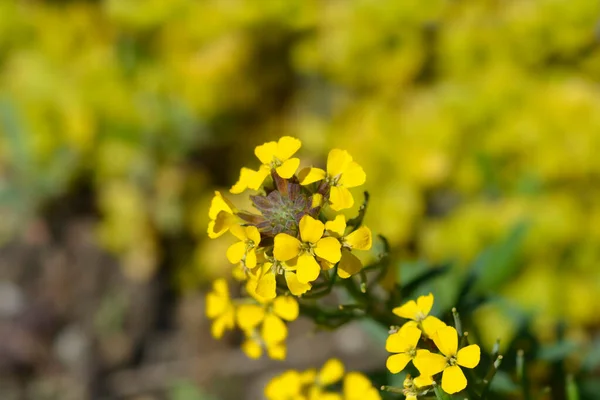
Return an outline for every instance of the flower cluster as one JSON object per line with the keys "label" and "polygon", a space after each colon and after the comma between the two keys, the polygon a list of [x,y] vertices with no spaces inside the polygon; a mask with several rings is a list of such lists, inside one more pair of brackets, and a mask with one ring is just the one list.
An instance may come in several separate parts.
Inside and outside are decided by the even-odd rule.
{"label": "flower cluster", "polygon": [[[421,375],[413,379],[409,377],[404,383],[404,392],[408,398],[415,398],[418,394],[426,392],[428,387],[434,384],[436,375],[442,372],[441,381],[441,386],[444,391],[450,394],[456,393],[466,388],[467,380],[460,367],[473,368],[479,364],[480,358],[480,348],[476,345],[467,345],[459,349],[457,329],[428,314],[433,306],[434,297],[431,293],[426,296],[420,296],[417,301],[411,300],[393,310],[394,314],[409,320],[402,326],[392,332],[386,342],[386,350],[394,354],[389,357],[386,364],[389,371],[393,373],[398,373],[406,368],[408,363],[412,362]],[[427,349],[436,348],[440,353],[434,352]]]}
{"label": "flower cluster", "polygon": [[[377,400],[381,399],[379,392],[363,374],[356,372],[349,372],[344,375],[345,370],[343,364],[338,359],[329,359],[318,372],[314,368],[301,372],[294,370],[287,371],[273,378],[267,385],[265,389],[265,397],[269,400],[319,400],[323,399],[330,400]],[[333,386],[338,384],[342,382],[342,393],[331,390]]]}
{"label": "flower cluster", "polygon": [[[332,279],[333,273],[327,271],[334,269],[339,278],[345,279],[359,272],[363,266],[355,251],[371,249],[372,243],[371,230],[359,223],[347,221],[344,215],[336,212],[352,207],[355,202],[349,189],[364,184],[366,177],[362,168],[347,151],[336,149],[330,151],[325,169],[310,167],[299,170],[300,160],[294,156],[301,146],[301,142],[296,138],[285,136],[276,141],[268,142],[255,148],[255,154],[261,164],[258,169],[242,168],[238,182],[230,189],[231,193],[238,194],[248,189],[256,191],[250,198],[255,212],[240,210],[220,192],[216,192],[209,209],[208,237],[217,238],[229,232],[235,239],[226,252],[227,259],[234,265],[233,276],[242,282],[252,304],[235,306],[229,298],[225,282],[217,280],[207,302],[207,315],[213,319],[213,336],[218,337],[237,324],[245,333],[248,339],[242,347],[250,357],[260,357],[263,348],[271,358],[283,358],[285,353],[285,325],[282,320],[290,321],[296,318],[298,305],[294,298],[286,295],[301,296],[310,290],[317,281]],[[279,313],[280,305],[285,303],[287,308],[294,304],[296,311]]]}

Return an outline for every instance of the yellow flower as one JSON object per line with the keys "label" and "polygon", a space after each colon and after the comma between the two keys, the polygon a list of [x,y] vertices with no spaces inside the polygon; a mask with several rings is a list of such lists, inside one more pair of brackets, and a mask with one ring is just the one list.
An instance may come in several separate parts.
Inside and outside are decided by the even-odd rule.
{"label": "yellow flower", "polygon": [[255,226],[249,226],[243,227],[239,225],[234,225],[230,227],[231,233],[241,241],[235,243],[229,247],[226,254],[229,261],[234,264],[242,262],[247,268],[251,269],[256,267],[257,263],[256,247],[259,245],[261,238],[259,231]]}
{"label": "yellow flower", "polygon": [[225,330],[233,329],[235,322],[235,309],[229,297],[229,291],[225,279],[220,279],[213,281],[213,290],[207,294],[206,301],[206,311],[207,317],[214,320],[211,327],[212,336],[218,339],[222,337]]}
{"label": "yellow flower", "polygon": [[305,168],[299,174],[299,180],[302,185],[307,185],[325,179],[330,186],[329,201],[332,209],[336,211],[353,207],[354,201],[349,189],[364,184],[366,176],[361,166],[353,160],[353,159],[347,151],[338,149],[334,149],[329,152],[327,163],[327,171],[317,168]]}
{"label": "yellow flower", "polygon": [[393,313],[403,318],[410,319],[415,322],[408,322],[407,324],[419,327],[428,337],[432,337],[438,329],[446,326],[442,321],[435,317],[428,315],[433,305],[434,297],[430,292],[427,296],[422,296],[418,297],[417,301],[411,300],[407,302],[403,305],[392,310]]}
{"label": "yellow flower", "polygon": [[404,369],[408,363],[416,357],[418,351],[417,349],[417,345],[421,336],[421,330],[413,326],[405,326],[397,332],[390,335],[386,341],[386,351],[393,353],[398,353],[388,357],[386,364],[387,368],[392,373],[398,373]]}
{"label": "yellow flower", "polygon": [[323,237],[324,229],[324,224],[308,215],[305,215],[300,221],[299,225],[301,241],[289,234],[281,233],[275,236],[273,253],[275,258],[280,261],[290,261],[287,265],[290,270],[295,270],[299,282],[305,284],[315,280],[319,275],[321,269],[315,257],[326,260],[331,263],[335,263],[339,261],[341,257],[341,245],[338,240],[332,237]]}
{"label": "yellow flower", "polygon": [[299,296],[307,292],[312,287],[310,283],[304,283],[299,281],[297,274],[295,270],[296,269],[295,265],[291,265],[285,264],[284,268],[286,269],[284,273],[285,278],[288,288],[293,295]]}
{"label": "yellow flower", "polygon": [[362,262],[350,251],[355,250],[369,250],[372,245],[372,237],[370,229],[365,226],[362,226],[344,237],[346,227],[346,223],[344,215],[337,215],[333,221],[326,221],[325,228],[329,234],[339,239],[342,245],[341,253],[341,257],[337,272],[339,277],[345,279],[359,272],[362,268]]}
{"label": "yellow flower", "polygon": [[288,333],[287,327],[283,320],[288,321],[293,321],[299,316],[299,307],[297,302],[294,298],[287,296],[280,296],[271,301],[266,302],[259,304],[243,304],[238,306],[236,317],[238,326],[246,333],[247,339],[242,348],[250,358],[259,358],[262,354],[262,349],[265,348],[271,358],[281,359],[285,357],[285,346],[284,342]]}
{"label": "yellow flower", "polygon": [[207,232],[210,238],[216,238],[222,235],[230,229],[230,227],[235,225],[237,221],[235,214],[236,210],[232,203],[227,199],[223,197],[219,191],[215,191],[215,195],[212,200],[209,210],[209,217],[210,219]]}
{"label": "yellow flower", "polygon": [[464,389],[467,385],[467,380],[459,365],[466,368],[473,368],[477,366],[480,360],[480,348],[476,345],[470,345],[458,350],[458,335],[456,329],[450,326],[447,326],[438,330],[432,338],[437,347],[443,355],[426,352],[420,352],[413,362],[422,375],[431,376],[443,371],[441,386],[444,391],[450,394],[456,393]]}
{"label": "yellow flower", "polygon": [[271,172],[273,168],[281,178],[287,179],[291,178],[298,168],[300,161],[298,158],[291,158],[301,146],[300,140],[289,136],[285,136],[280,138],[278,142],[273,141],[265,143],[255,148],[255,154],[262,164],[257,172],[247,168],[242,168],[238,182],[232,187],[230,191],[235,194],[241,193],[246,189],[258,190],[266,178]]}
{"label": "yellow flower", "polygon": [[331,400],[339,399],[339,395],[332,393],[326,393],[325,388],[338,382],[342,379],[345,371],[343,363],[338,359],[333,358],[327,361],[315,376],[313,384],[309,391],[309,400],[318,400],[322,399]]}

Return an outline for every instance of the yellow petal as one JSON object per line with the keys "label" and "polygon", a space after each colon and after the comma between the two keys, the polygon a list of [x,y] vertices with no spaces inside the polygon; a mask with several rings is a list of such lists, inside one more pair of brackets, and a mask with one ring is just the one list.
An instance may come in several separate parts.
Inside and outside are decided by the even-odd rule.
{"label": "yellow petal", "polygon": [[349,188],[359,186],[365,183],[366,179],[366,175],[364,171],[360,165],[353,161],[347,167],[343,172],[338,182],[339,185]]}
{"label": "yellow petal", "polygon": [[324,201],[323,195],[319,193],[316,193],[312,195],[311,200],[311,208],[315,208],[320,207],[323,205],[323,199]]}
{"label": "yellow petal", "polygon": [[254,226],[249,226],[245,227],[245,237],[249,240],[255,245],[258,246],[261,240],[261,238],[259,230]]}
{"label": "yellow petal", "polygon": [[229,305],[228,299],[224,298],[213,292],[209,292],[206,297],[206,314],[209,319],[213,319],[219,316],[224,313]]}
{"label": "yellow petal", "polygon": [[211,201],[211,203],[208,214],[210,219],[215,220],[220,211],[225,211],[226,213],[233,214],[234,207],[231,202],[224,197],[222,195],[219,191],[215,191],[215,195]]}
{"label": "yellow petal", "polygon": [[455,328],[450,326],[445,326],[445,327],[438,329],[436,333],[432,337],[433,340],[440,352],[449,357],[457,355],[458,337],[457,332]]}
{"label": "yellow petal", "polygon": [[323,236],[324,228],[324,224],[320,221],[307,214],[302,217],[299,223],[300,233],[301,238],[302,242],[309,243],[316,243]]}
{"label": "yellow petal", "polygon": [[396,354],[389,356],[386,362],[386,366],[389,371],[394,374],[401,372],[406,366],[411,359],[409,355],[405,353],[399,353],[401,354]]}
{"label": "yellow petal", "polygon": [[254,190],[258,190],[262,185],[264,181],[270,174],[270,167],[262,164],[258,171],[253,171],[254,173],[248,178],[247,183],[247,188]]}
{"label": "yellow petal", "polygon": [[422,375],[432,376],[442,371],[446,366],[446,358],[439,354],[430,353],[429,351],[425,350],[418,350],[416,356],[412,362]]}
{"label": "yellow petal", "polygon": [[298,302],[293,297],[289,296],[278,296],[274,301],[272,307],[275,314],[281,318],[288,321],[292,321],[298,318],[299,313],[299,309]]}
{"label": "yellow petal", "polygon": [[228,248],[226,254],[227,258],[231,263],[236,264],[240,262],[244,256],[246,250],[246,246],[244,242],[236,242]]}
{"label": "yellow petal", "polygon": [[369,250],[372,245],[372,237],[371,232],[369,228],[365,226],[361,226],[356,230],[351,233],[344,238],[344,243],[348,245],[353,249],[362,250]]}
{"label": "yellow petal", "polygon": [[261,331],[261,335],[265,343],[278,343],[284,340],[287,336],[288,331],[286,326],[284,322],[278,317],[272,314],[267,314],[264,319]]}
{"label": "yellow petal", "polygon": [[301,185],[306,185],[325,179],[326,175],[325,171],[319,168],[312,168],[308,167],[303,169],[298,173],[298,178]]}
{"label": "yellow petal", "polygon": [[253,329],[261,323],[265,317],[265,310],[263,306],[254,304],[242,304],[237,307],[236,319],[238,325],[241,329],[246,330]]}
{"label": "yellow petal", "polygon": [[281,233],[275,236],[274,243],[274,247],[273,254],[276,259],[282,261],[287,261],[295,257],[300,253],[301,243],[298,239],[289,235],[284,233]]}
{"label": "yellow petal", "polygon": [[331,237],[325,237],[319,240],[318,240],[314,248],[314,251],[317,256],[324,259],[329,262],[334,263],[340,261],[341,257],[341,245],[337,238]]}
{"label": "yellow petal", "polygon": [[331,233],[334,233],[336,237],[342,237],[344,233],[346,227],[346,223],[345,216],[342,214],[338,214],[333,221],[327,221],[325,224],[325,229]]}
{"label": "yellow petal", "polygon": [[360,260],[347,248],[343,248],[341,252],[341,258],[338,267],[337,273],[340,278],[345,279],[359,272],[362,268],[362,264]]}
{"label": "yellow petal", "polygon": [[437,318],[433,316],[427,316],[422,322],[422,327],[424,332],[428,337],[433,338],[439,329],[446,327],[446,324]]}
{"label": "yellow petal", "polygon": [[247,268],[252,269],[256,267],[257,263],[257,259],[256,252],[254,248],[251,248],[246,254],[244,260],[244,262]]}
{"label": "yellow petal", "polygon": [[408,326],[395,333],[390,335],[386,341],[386,351],[394,353],[404,353],[416,348],[418,342],[421,336],[421,331],[417,328],[412,326]]}
{"label": "yellow petal", "polygon": [[273,141],[270,141],[256,147],[255,152],[256,157],[260,160],[262,164],[270,164],[273,160],[276,155],[277,149],[277,142]]}
{"label": "yellow petal", "polygon": [[329,152],[327,162],[327,174],[331,176],[331,177],[335,177],[343,173],[347,169],[349,165],[352,161],[352,158],[348,152],[344,150],[334,149]]}
{"label": "yellow petal", "polygon": [[321,386],[327,386],[335,383],[342,379],[344,372],[344,367],[341,361],[334,358],[327,361],[323,366],[320,371],[318,375],[318,381]]}
{"label": "yellow petal", "polygon": [[301,141],[296,138],[288,136],[284,136],[279,139],[277,146],[277,150],[275,155],[279,160],[283,162],[287,160],[299,150],[301,146]]}
{"label": "yellow petal", "polygon": [[232,187],[230,190],[231,193],[236,194],[241,193],[249,187],[249,183],[255,178],[256,171],[250,169],[245,167],[243,167],[240,172],[240,176],[238,180]]}
{"label": "yellow petal", "polygon": [[248,339],[242,344],[241,348],[244,353],[250,358],[253,359],[257,359],[261,357],[262,355],[262,346],[256,341],[252,339]]}
{"label": "yellow petal", "polygon": [[316,280],[320,273],[320,267],[312,255],[304,253],[298,257],[296,274],[299,281],[300,282],[305,284]]}
{"label": "yellow petal", "polygon": [[285,360],[287,351],[286,347],[285,342],[281,342],[277,343],[267,343],[267,351],[268,355],[271,359],[278,360]]}
{"label": "yellow petal", "polygon": [[269,382],[265,388],[265,395],[268,400],[273,400],[293,398],[299,394],[301,390],[301,384],[300,372],[293,370],[289,370],[274,378]]}
{"label": "yellow petal", "polygon": [[361,394],[363,394],[368,391],[372,386],[371,382],[367,377],[360,373],[356,372],[350,372],[344,377],[344,382],[343,391],[345,399],[358,399],[362,398]]}
{"label": "yellow petal", "polygon": [[237,225],[235,216],[225,211],[220,211],[215,220],[209,221],[208,230],[207,230],[209,238],[213,239],[219,237],[230,229],[230,227]]}
{"label": "yellow petal", "polygon": [[415,301],[411,300],[401,306],[393,309],[392,312],[396,315],[402,318],[415,320],[419,310]]}
{"label": "yellow petal", "polygon": [[468,368],[472,368],[476,367],[479,363],[480,359],[480,349],[478,345],[473,344],[465,347],[459,350],[457,354],[457,363],[462,366]]}
{"label": "yellow petal", "polygon": [[414,384],[419,388],[420,388],[433,385],[434,381],[433,380],[430,376],[422,375],[419,376],[413,379]]}
{"label": "yellow petal", "polygon": [[442,377],[441,385],[443,390],[449,394],[453,394],[465,389],[467,385],[467,381],[465,376],[461,369],[457,366],[450,366],[444,370]]}
{"label": "yellow petal", "polygon": [[285,277],[288,288],[293,295],[299,296],[307,292],[311,287],[311,285],[307,283],[301,283],[298,279],[296,273],[287,271],[285,273]]}
{"label": "yellow petal", "polygon": [[351,193],[347,188],[338,186],[332,186],[330,189],[330,195],[329,199],[331,208],[336,211],[339,211],[344,209],[351,208],[354,204],[354,200]]}
{"label": "yellow petal", "polygon": [[276,296],[276,280],[274,272],[268,272],[259,279],[258,279],[255,291],[257,295],[266,300],[273,300]]}
{"label": "yellow petal", "polygon": [[235,225],[230,227],[230,232],[238,239],[243,242],[247,239],[245,227],[239,225]]}
{"label": "yellow petal", "polygon": [[277,174],[282,178],[287,179],[291,178],[299,167],[300,161],[298,158],[291,158],[286,161],[280,166],[276,168]]}
{"label": "yellow petal", "polygon": [[424,315],[428,315],[431,310],[434,301],[434,297],[432,293],[427,294],[429,295],[423,296],[419,296],[417,300],[417,305],[418,307]]}
{"label": "yellow petal", "polygon": [[215,339],[219,339],[223,336],[224,332],[233,328],[235,324],[235,317],[233,309],[229,308],[226,312],[216,319],[214,321],[211,327],[211,333]]}

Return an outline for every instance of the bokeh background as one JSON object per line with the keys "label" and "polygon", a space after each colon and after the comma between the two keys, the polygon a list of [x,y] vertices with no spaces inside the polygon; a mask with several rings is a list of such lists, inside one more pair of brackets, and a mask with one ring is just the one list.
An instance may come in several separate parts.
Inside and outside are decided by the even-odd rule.
{"label": "bokeh background", "polygon": [[286,363],[247,360],[238,348],[239,336],[218,342],[210,338],[202,294],[215,276],[229,276],[225,239],[210,241],[206,238],[207,209],[214,190],[225,190],[236,181],[241,166],[257,167],[254,146],[287,134],[304,141],[300,154],[305,164],[322,164],[330,148],[346,148],[365,169],[371,200],[366,222],[375,233],[387,236],[400,271],[393,279],[439,264],[450,264],[453,271],[430,284],[441,307],[451,305],[468,271],[478,270],[480,293],[494,299],[475,311],[480,343],[488,347],[499,335],[508,341],[515,332],[514,308],[531,316],[531,333],[550,346],[556,343],[557,325],[569,340],[566,347],[549,347],[549,358],[580,352],[571,362],[597,371],[600,358],[600,34],[600,3],[586,0],[434,0],[428,1],[308,0],[103,0],[6,0],[0,2],[0,391],[1,399],[257,399],[267,378],[284,367],[316,367],[332,354],[365,371],[382,368],[386,353],[367,328],[351,325],[336,333],[316,333],[308,320],[295,323]]}

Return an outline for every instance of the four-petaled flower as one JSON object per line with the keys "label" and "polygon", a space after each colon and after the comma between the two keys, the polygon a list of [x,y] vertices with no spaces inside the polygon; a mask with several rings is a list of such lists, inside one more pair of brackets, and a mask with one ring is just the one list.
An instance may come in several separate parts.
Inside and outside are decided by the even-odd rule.
{"label": "four-petaled flower", "polygon": [[295,270],[299,282],[305,284],[314,281],[319,276],[320,270],[320,266],[315,257],[326,260],[327,262],[334,263],[338,262],[341,257],[341,244],[335,237],[323,237],[324,229],[324,224],[308,215],[304,215],[300,221],[299,226],[301,240],[288,234],[282,233],[275,235],[273,255],[277,260],[285,262],[289,270]]}
{"label": "four-petaled flower", "polygon": [[212,336],[218,339],[222,337],[225,330],[232,329],[235,325],[235,308],[230,299],[227,283],[224,279],[220,278],[213,282],[213,290],[207,294],[206,301],[206,313],[207,317],[214,320],[211,327]]}
{"label": "four-petaled flower", "polygon": [[398,373],[404,369],[408,363],[416,357],[419,351],[426,351],[424,350],[418,350],[417,345],[421,336],[421,330],[416,327],[408,325],[409,326],[404,325],[399,331],[388,336],[386,343],[386,351],[393,353],[398,353],[388,357],[386,364],[386,366],[391,373]]}
{"label": "four-petaled flower", "polygon": [[265,143],[255,148],[255,154],[262,164],[257,171],[246,168],[242,168],[238,182],[230,189],[231,193],[237,194],[241,193],[248,188],[254,190],[258,190],[266,178],[271,172],[274,169],[280,177],[287,179],[291,178],[294,174],[299,166],[300,160],[292,157],[301,146],[300,140],[289,136],[285,136],[280,138],[278,142],[273,141]]}
{"label": "four-petaled flower", "polygon": [[372,245],[372,237],[370,229],[366,226],[362,226],[347,235],[343,235],[346,229],[346,223],[344,215],[339,215],[333,220],[325,223],[325,228],[328,233],[339,240],[342,246],[341,251],[341,258],[338,267],[337,273],[339,277],[345,279],[359,272],[362,268],[362,262],[352,252],[352,250],[369,250]]}
{"label": "four-petaled flower", "polygon": [[427,351],[419,353],[413,362],[422,375],[432,376],[443,371],[441,385],[443,390],[450,394],[456,393],[466,388],[467,384],[466,377],[459,366],[467,368],[473,368],[477,366],[480,360],[480,348],[476,345],[469,345],[458,350],[458,335],[456,329],[450,326],[446,326],[438,330],[432,338],[437,347],[443,355],[431,353]]}
{"label": "four-petaled flower", "polygon": [[353,160],[352,156],[346,150],[334,149],[329,152],[327,163],[327,170],[325,171],[319,168],[306,168],[299,172],[299,180],[302,185],[307,185],[325,179],[330,188],[329,197],[329,201],[332,209],[336,211],[353,207],[354,201],[349,189],[364,184],[366,176],[361,166]]}
{"label": "four-petaled flower", "polygon": [[418,297],[417,301],[411,300],[399,307],[394,308],[392,312],[400,317],[412,320],[412,322],[408,322],[407,324],[420,327],[425,334],[429,337],[432,337],[438,329],[446,326],[446,324],[434,316],[428,315],[433,305],[434,297],[430,292],[427,296],[422,296]]}
{"label": "four-petaled flower", "polygon": [[227,250],[226,255],[229,261],[234,264],[239,264],[242,260],[245,267],[251,269],[256,267],[257,261],[256,249],[261,241],[261,237],[258,229],[254,226],[249,226],[243,227],[239,225],[230,226],[231,233],[241,241],[232,244]]}

